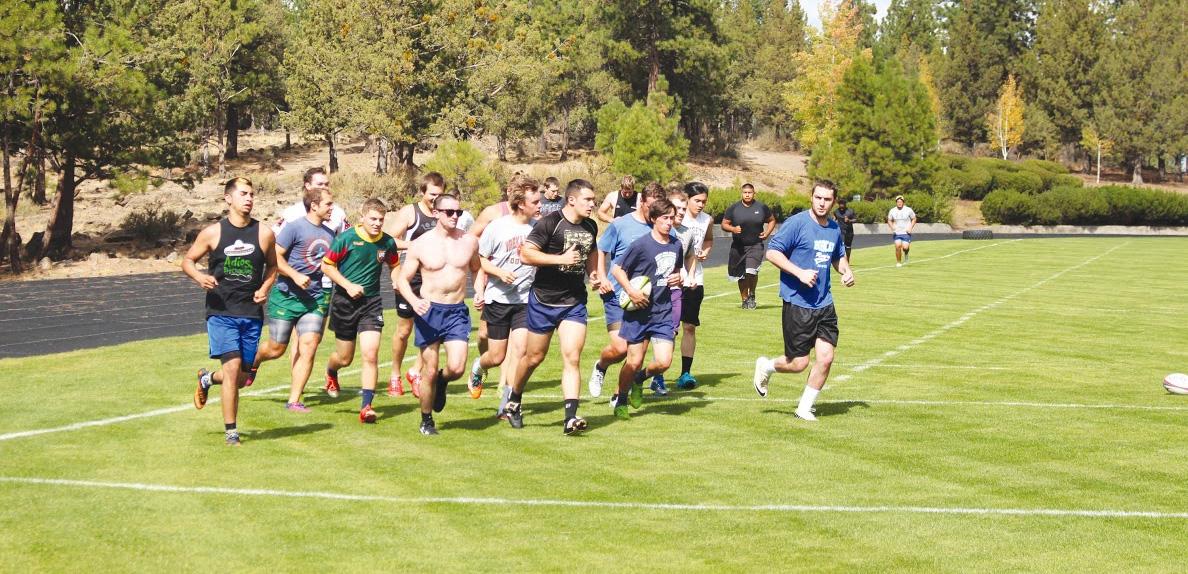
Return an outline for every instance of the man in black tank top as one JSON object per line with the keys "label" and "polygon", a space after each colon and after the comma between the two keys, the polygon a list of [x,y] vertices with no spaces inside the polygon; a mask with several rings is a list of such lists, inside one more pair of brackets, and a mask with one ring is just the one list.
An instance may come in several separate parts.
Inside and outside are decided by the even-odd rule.
{"label": "man in black tank top", "polygon": [[[225,184],[225,199],[229,206],[227,218],[202,230],[184,257],[182,265],[183,271],[206,291],[206,311],[210,358],[222,361],[221,369],[215,371],[199,370],[197,386],[193,398],[195,407],[201,409],[206,403],[210,386],[214,384],[220,385],[226,445],[239,447],[240,439],[236,425],[239,389],[248,379],[248,371],[254,361],[263,322],[263,304],[276,278],[277,265],[274,247],[275,239],[270,228],[251,218],[254,196],[251,181],[245,178],[234,178]],[[197,261],[208,256],[208,270],[204,273],[197,268]]]}
{"label": "man in black tank top", "polygon": [[619,190],[611,193],[606,196],[597,211],[598,218],[608,223],[621,216],[632,213],[637,209],[640,198],[634,187],[635,181],[633,176],[628,175],[622,178]]}
{"label": "man in black tank top", "polygon": [[[438,225],[433,209],[433,201],[445,191],[445,181],[440,173],[432,172],[423,177],[420,186],[420,201],[404,206],[385,222],[383,230],[394,238],[403,258],[412,241]],[[396,290],[395,298],[398,321],[392,341],[392,363],[388,391],[389,396],[404,395],[404,388],[401,373],[402,365],[416,314],[401,294]],[[405,376],[415,396],[419,399],[420,375],[420,359],[418,355],[415,363]],[[413,291],[419,294],[422,281],[419,273],[409,281]]]}

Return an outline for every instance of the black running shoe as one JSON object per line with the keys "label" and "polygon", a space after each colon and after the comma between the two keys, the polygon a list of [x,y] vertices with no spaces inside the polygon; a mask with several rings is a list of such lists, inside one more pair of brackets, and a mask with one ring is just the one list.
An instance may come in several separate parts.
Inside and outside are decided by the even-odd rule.
{"label": "black running shoe", "polygon": [[565,423],[563,431],[565,435],[571,435],[579,433],[587,429],[587,424],[586,420],[576,415],[574,418],[568,419]]}
{"label": "black running shoe", "polygon": [[439,374],[434,383],[435,389],[434,403],[433,408],[434,412],[441,413],[446,405],[447,397],[447,384]]}
{"label": "black running shoe", "polygon": [[509,402],[505,409],[505,414],[507,415],[507,419],[512,428],[520,429],[523,428],[523,417],[521,404],[517,402]]}
{"label": "black running shoe", "polygon": [[434,421],[430,420],[428,421],[423,421],[420,426],[420,434],[428,436],[435,435],[439,434],[435,427]]}

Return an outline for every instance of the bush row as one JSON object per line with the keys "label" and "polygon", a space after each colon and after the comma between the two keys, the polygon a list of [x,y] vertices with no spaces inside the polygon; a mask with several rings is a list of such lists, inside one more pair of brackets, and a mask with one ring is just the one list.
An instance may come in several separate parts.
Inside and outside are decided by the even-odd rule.
{"label": "bush row", "polygon": [[1083,184],[1079,178],[1068,174],[1068,170],[1056,162],[1040,160],[1029,160],[1015,162],[992,158],[969,158],[958,156],[948,155],[943,157],[942,167],[936,175],[935,188],[949,190],[963,199],[980,200],[993,190],[1005,190],[1028,194],[1040,194],[1057,187],[1079,187]]}
{"label": "bush row", "polygon": [[[914,193],[905,195],[905,204],[912,207],[920,223],[948,223],[951,219],[951,198],[935,196],[925,193]],[[805,194],[790,190],[783,196],[768,192],[756,192],[756,198],[770,207],[777,221],[781,222],[792,214],[810,207],[810,198]],[[881,199],[874,201],[850,202],[848,206],[854,209],[859,223],[884,223],[888,212],[896,203],[890,199]],[[722,215],[728,207],[740,199],[740,190],[731,188],[714,188],[710,193],[706,209],[714,218],[716,222],[721,222]]]}
{"label": "bush row", "polygon": [[1115,225],[1188,226],[1188,196],[1165,191],[1125,186],[1107,186],[1095,188],[1064,186],[1039,195],[1033,195],[1007,190],[996,190],[987,195],[981,206],[982,214],[988,223],[1024,225]]}

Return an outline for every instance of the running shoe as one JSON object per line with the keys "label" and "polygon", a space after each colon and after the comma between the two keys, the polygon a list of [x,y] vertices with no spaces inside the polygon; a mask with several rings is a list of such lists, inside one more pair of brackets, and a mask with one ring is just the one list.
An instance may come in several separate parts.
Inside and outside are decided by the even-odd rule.
{"label": "running shoe", "polygon": [[664,378],[662,374],[654,376],[649,388],[658,396],[666,396],[668,392]]}
{"label": "running shoe", "polygon": [[642,382],[637,382],[633,384],[628,396],[628,402],[631,407],[636,409],[641,408],[643,400],[643,386]]}
{"label": "running shoe", "polygon": [[501,389],[501,396],[499,406],[497,410],[497,417],[506,420],[507,418],[506,408],[511,396],[511,386],[503,386]]}
{"label": "running shoe", "polygon": [[509,402],[505,410],[509,424],[513,428],[519,429],[523,428],[523,417],[521,404],[517,402]]}
{"label": "running shoe", "polygon": [[420,387],[421,377],[420,373],[410,370],[405,375],[405,379],[410,385],[414,397],[419,399],[420,395]]}
{"label": "running shoe", "polygon": [[593,369],[588,384],[589,392],[592,397],[600,397],[601,395],[605,372],[598,369],[596,364]]}
{"label": "running shoe", "polygon": [[440,373],[439,373],[434,382],[435,391],[434,398],[433,410],[438,413],[442,412],[447,402],[447,385]]}
{"label": "running shoe", "polygon": [[611,404],[613,408],[614,416],[622,420],[630,420],[630,415],[629,408],[626,402],[619,404],[618,395],[615,395],[612,399]]}
{"label": "running shoe", "polygon": [[227,434],[225,438],[225,442],[226,446],[238,447],[242,446],[240,437],[237,432],[232,432],[234,433]]}
{"label": "running shoe", "polygon": [[573,417],[575,418],[568,419],[565,423],[563,431],[565,435],[571,435],[579,433],[587,429],[588,425],[585,419],[578,416]]}
{"label": "running shoe", "polygon": [[681,390],[689,390],[694,389],[697,385],[697,380],[689,373],[683,373],[678,379],[677,384],[677,388]]}
{"label": "running shoe", "polygon": [[766,397],[768,384],[771,373],[766,366],[768,359],[762,356],[756,359],[754,368],[753,379],[753,386],[760,397]]}
{"label": "running shoe", "polygon": [[197,374],[197,383],[193,398],[193,403],[196,408],[200,410],[205,406],[208,398],[209,387],[203,385],[204,380],[209,376],[209,371],[204,368],[200,368]]}
{"label": "running shoe", "polygon": [[471,370],[471,374],[467,386],[471,399],[477,399],[481,397],[483,390],[483,378],[484,374],[481,369],[481,368],[476,371],[475,367],[479,367],[479,358],[476,358]]}
{"label": "running shoe", "polygon": [[422,421],[421,425],[419,430],[422,435],[431,436],[439,434],[435,427],[435,423],[432,419],[427,421]]}
{"label": "running shoe", "polygon": [[308,413],[312,411],[309,408],[301,402],[294,402],[292,403],[286,403],[286,409],[291,412],[300,413]]}
{"label": "running shoe", "polygon": [[331,375],[327,370],[326,379],[326,384],[323,389],[326,393],[326,394],[332,398],[336,398],[339,396],[340,386],[336,375]]}
{"label": "running shoe", "polygon": [[258,369],[253,369],[248,371],[247,375],[242,387],[249,387],[253,385],[257,376]]}
{"label": "running shoe", "polygon": [[402,379],[399,374],[397,374],[390,377],[387,392],[388,396],[403,396],[405,392]]}
{"label": "running shoe", "polygon": [[803,411],[797,408],[794,413],[796,418],[810,422],[816,422],[818,419],[813,413],[811,408],[807,411]]}
{"label": "running shoe", "polygon": [[361,422],[369,424],[376,422],[377,416],[376,411],[369,405],[360,409],[359,417]]}

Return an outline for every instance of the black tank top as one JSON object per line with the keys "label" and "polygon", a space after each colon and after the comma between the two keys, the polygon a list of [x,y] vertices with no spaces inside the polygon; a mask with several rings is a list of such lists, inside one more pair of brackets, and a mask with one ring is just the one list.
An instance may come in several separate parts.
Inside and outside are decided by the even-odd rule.
{"label": "black tank top", "polygon": [[618,194],[614,214],[614,218],[617,218],[635,211],[638,198],[638,192],[632,194],[630,198],[624,198],[621,191]]}
{"label": "black tank top", "polygon": [[259,222],[253,218],[244,228],[235,227],[228,219],[220,221],[220,236],[218,245],[208,256],[209,272],[218,282],[217,287],[206,294],[206,317],[215,315],[263,319],[263,307],[253,301],[253,294],[262,286],[265,261],[265,255],[259,244]]}
{"label": "black tank top", "polygon": [[[408,229],[405,234],[405,240],[411,242],[430,230],[437,226],[437,221],[435,217],[423,214],[419,203],[413,204],[414,216],[414,222]],[[409,281],[411,289],[419,296],[419,291],[423,281],[419,270]]]}

